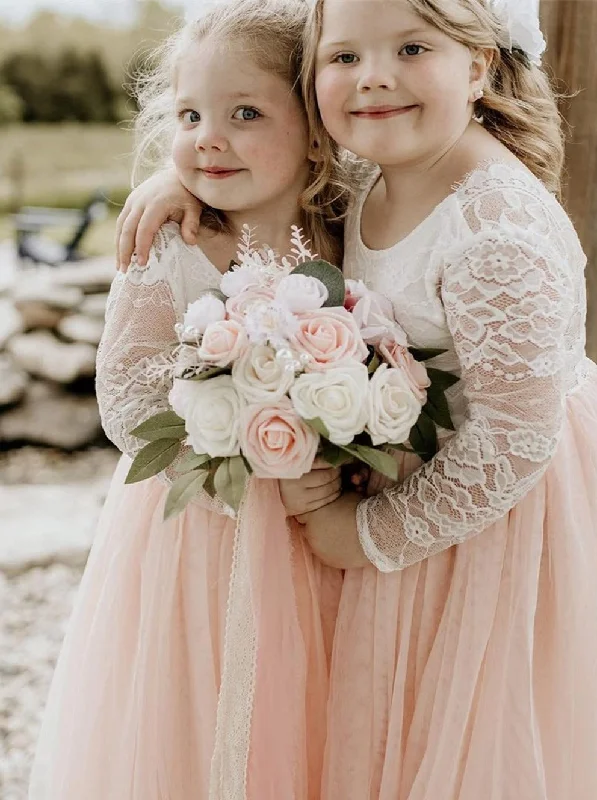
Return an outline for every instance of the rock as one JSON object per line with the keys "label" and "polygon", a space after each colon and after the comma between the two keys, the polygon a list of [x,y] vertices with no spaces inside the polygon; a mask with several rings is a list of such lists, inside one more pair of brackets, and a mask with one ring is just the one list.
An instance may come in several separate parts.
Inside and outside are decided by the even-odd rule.
{"label": "rock", "polygon": [[83,300],[83,291],[79,288],[73,286],[63,285],[56,281],[53,269],[48,268],[39,268],[34,271],[28,271],[19,273],[11,294],[17,308],[26,303],[36,302],[51,308],[67,311],[75,310]]}
{"label": "rock", "polygon": [[103,319],[90,317],[82,314],[69,315],[62,319],[58,327],[58,331],[63,337],[72,341],[88,343],[97,346],[101,339],[104,327]]}
{"label": "rock", "polygon": [[75,288],[82,291],[86,294],[94,294],[106,292],[110,287],[117,273],[116,268],[116,260],[112,257],[101,257],[73,264],[64,265],[53,269],[52,275],[53,281],[56,286]]}
{"label": "rock", "polygon": [[49,306],[44,302],[37,300],[23,300],[14,302],[23,319],[24,330],[28,331],[33,329],[42,328],[51,330],[56,328],[67,311]]}
{"label": "rock", "polygon": [[102,293],[100,294],[86,295],[79,308],[79,312],[87,316],[100,318],[104,320],[109,293]]}
{"label": "rock", "polygon": [[6,354],[0,355],[0,407],[9,405],[18,402],[24,396],[29,380],[28,375],[17,366],[12,357]]}
{"label": "rock", "polygon": [[0,415],[0,441],[11,442],[22,441],[38,443],[73,451],[97,440],[102,431],[98,407],[94,397],[79,397],[69,394],[60,388],[39,382],[34,382],[28,389],[23,403],[17,407],[9,410]]}
{"label": "rock", "polygon": [[9,576],[19,574],[31,569],[58,563],[73,566],[84,565],[92,543],[98,517],[107,492],[108,483],[105,479],[97,482],[65,485],[49,485],[0,487],[0,506],[2,510],[2,527],[0,533],[0,571]]}
{"label": "rock", "polygon": [[32,375],[48,379],[63,384],[71,383],[79,377],[92,377],[95,373],[96,348],[90,344],[82,343],[66,343],[58,341],[52,334],[46,331],[38,331],[13,337],[8,345],[8,349],[20,367]]}
{"label": "rock", "polygon": [[14,335],[23,331],[24,325],[22,316],[9,299],[0,298],[0,348],[1,350]]}

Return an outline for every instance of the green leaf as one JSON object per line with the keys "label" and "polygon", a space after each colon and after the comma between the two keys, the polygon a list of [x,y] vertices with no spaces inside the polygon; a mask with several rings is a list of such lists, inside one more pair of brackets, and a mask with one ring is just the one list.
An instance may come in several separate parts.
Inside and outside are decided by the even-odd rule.
{"label": "green leaf", "polygon": [[176,480],[172,485],[166,499],[164,514],[164,521],[166,521],[182,512],[187,505],[199,492],[202,488],[208,475],[207,471],[197,471],[195,470],[184,475]]}
{"label": "green leaf", "polygon": [[212,499],[215,498],[216,492],[214,484],[214,477],[216,470],[212,464],[206,480],[203,487],[205,491]]}
{"label": "green leaf", "polygon": [[427,394],[427,402],[423,410],[433,422],[447,430],[455,430],[447,400],[443,391],[439,390],[434,390],[430,388]]}
{"label": "green leaf", "polygon": [[395,459],[387,452],[374,448],[366,447],[362,445],[349,446],[350,450],[355,452],[359,459],[370,466],[376,471],[395,481],[398,479],[398,465]]}
{"label": "green leaf", "polygon": [[182,474],[202,467],[209,468],[209,464],[211,457],[207,454],[196,454],[193,450],[184,455],[176,466],[175,471]]}
{"label": "green leaf", "polygon": [[215,288],[210,288],[201,291],[198,293],[197,298],[198,299],[206,295],[211,295],[225,303],[228,299],[226,295],[220,290]]}
{"label": "green leaf", "polygon": [[144,440],[152,442],[161,439],[173,439],[180,440],[186,437],[185,424],[184,420],[172,410],[160,413],[150,418],[131,431],[131,435]]}
{"label": "green leaf", "polygon": [[242,458],[246,468],[248,474],[251,475],[253,474],[253,469],[250,463],[245,457],[241,455]]}
{"label": "green leaf", "polygon": [[160,439],[146,445],[137,455],[134,460],[125,481],[126,484],[136,483],[159,474],[173,462],[179,453],[181,446],[180,441],[173,439]]}
{"label": "green leaf", "polygon": [[340,447],[329,442],[325,442],[320,452],[320,457],[331,466],[337,468],[349,462],[354,460],[354,455]]}
{"label": "green leaf", "polygon": [[234,457],[225,460],[221,463],[214,475],[214,488],[219,498],[225,503],[236,511],[238,511],[244,492],[248,474],[242,457]]}
{"label": "green leaf", "polygon": [[411,430],[409,438],[410,443],[413,450],[423,461],[428,461],[434,456],[438,449],[437,430],[435,424],[423,410],[418,420]]}
{"label": "green leaf", "polygon": [[319,279],[326,287],[328,291],[328,298],[323,307],[336,307],[344,305],[346,292],[344,276],[339,269],[326,261],[322,260],[315,260],[298,265],[293,271],[293,274],[300,274]]}
{"label": "green leaf", "polygon": [[460,378],[452,373],[449,372],[428,367],[426,370],[431,383],[432,388],[436,388],[444,391],[459,382]]}
{"label": "green leaf", "polygon": [[445,353],[447,349],[439,349],[429,348],[425,349],[415,348],[409,348],[409,351],[412,355],[414,359],[421,362],[429,360]]}
{"label": "green leaf", "polygon": [[314,418],[309,420],[305,420],[314,430],[326,439],[329,439],[329,432],[325,424],[321,418]]}
{"label": "green leaf", "polygon": [[378,368],[382,364],[379,354],[375,353],[367,365],[369,375],[372,375]]}
{"label": "green leaf", "polygon": [[202,381],[224,374],[230,374],[230,369],[226,367],[225,368],[217,367],[211,367],[198,374],[194,375],[188,380],[197,381]]}

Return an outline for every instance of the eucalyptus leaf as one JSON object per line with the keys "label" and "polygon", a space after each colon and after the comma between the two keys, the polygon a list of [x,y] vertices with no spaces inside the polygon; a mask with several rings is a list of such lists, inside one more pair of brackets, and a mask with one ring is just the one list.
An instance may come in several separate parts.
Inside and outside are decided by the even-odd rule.
{"label": "eucalyptus leaf", "polygon": [[179,453],[181,446],[180,441],[173,439],[161,439],[148,443],[137,455],[132,464],[125,480],[126,484],[136,483],[159,474],[173,462]]}
{"label": "eucalyptus leaf", "polygon": [[388,452],[374,448],[366,447],[362,445],[349,446],[350,450],[355,452],[358,458],[376,471],[397,482],[398,476],[398,466],[396,461]]}
{"label": "eucalyptus leaf", "polygon": [[452,419],[449,406],[444,392],[439,390],[433,390],[429,389],[427,395],[427,402],[423,410],[433,422],[445,429],[454,431],[455,429]]}
{"label": "eucalyptus leaf", "polygon": [[225,303],[228,299],[226,295],[219,289],[215,288],[209,288],[199,292],[197,296],[198,299],[202,297],[207,295],[211,295]]}
{"label": "eucalyptus leaf", "polygon": [[213,499],[216,495],[216,492],[214,484],[214,476],[217,468],[214,469],[213,462],[203,487],[204,491]]}
{"label": "eucalyptus leaf", "polygon": [[432,387],[444,391],[459,382],[460,378],[452,373],[434,368],[428,367],[426,371],[431,382]]}
{"label": "eucalyptus leaf", "polygon": [[415,360],[422,362],[429,360],[445,353],[447,349],[422,348],[409,348],[409,351]]}
{"label": "eucalyptus leaf", "polygon": [[166,499],[164,514],[164,522],[182,512],[187,505],[199,492],[202,488],[208,475],[207,470],[200,471],[194,470],[177,479],[172,485]]}
{"label": "eucalyptus leaf", "polygon": [[326,442],[321,449],[320,456],[326,463],[335,468],[340,467],[349,462],[354,460],[354,455],[342,448],[329,442]]}
{"label": "eucalyptus leaf", "polygon": [[324,304],[324,307],[336,307],[344,305],[346,293],[345,280],[341,270],[324,260],[316,260],[303,263],[299,265],[293,270],[293,274],[300,274],[316,278],[322,282],[326,287],[328,291],[328,298]]}
{"label": "eucalyptus leaf", "polygon": [[242,457],[235,457],[223,460],[214,475],[214,486],[216,493],[221,500],[236,511],[238,511],[245,489],[246,481],[248,474]]}
{"label": "eucalyptus leaf", "polygon": [[195,375],[188,380],[197,381],[202,381],[221,375],[230,373],[230,368],[214,367],[210,367]]}
{"label": "eucalyptus leaf", "polygon": [[414,452],[424,461],[428,461],[434,456],[438,449],[437,430],[435,424],[423,410],[417,422],[410,431],[409,441]]}
{"label": "eucalyptus leaf", "polygon": [[305,420],[314,430],[326,439],[329,439],[329,432],[325,424],[322,419],[318,417],[309,420]]}
{"label": "eucalyptus leaf", "polygon": [[207,454],[196,454],[193,450],[184,455],[176,466],[175,471],[181,474],[203,467],[209,468],[211,457]]}
{"label": "eucalyptus leaf", "polygon": [[173,411],[169,410],[155,415],[142,423],[130,432],[132,436],[151,442],[160,439],[172,439],[181,440],[186,437],[185,425],[185,421]]}

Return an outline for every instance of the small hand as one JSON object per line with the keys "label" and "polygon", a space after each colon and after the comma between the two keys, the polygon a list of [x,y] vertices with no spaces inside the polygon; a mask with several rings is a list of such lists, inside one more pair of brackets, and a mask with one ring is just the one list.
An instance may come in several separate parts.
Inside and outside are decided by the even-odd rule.
{"label": "small hand", "polygon": [[281,497],[288,516],[297,516],[313,511],[337,499],[341,492],[341,481],[340,470],[331,467],[323,461],[316,459],[310,472],[298,479],[292,480],[279,480]]}
{"label": "small hand", "polygon": [[363,498],[358,494],[350,492],[344,494],[336,501],[310,513],[297,517],[298,521],[304,526],[301,531],[315,556],[325,565],[341,569],[363,568],[371,565],[360,544],[356,520],[356,508]]}
{"label": "small hand", "polygon": [[188,245],[196,245],[202,209],[201,203],[181,185],[175,170],[171,169],[154,175],[139,186],[130,194],[117,220],[116,233],[116,245],[119,270],[126,272],[134,254],[139,265],[144,266],[147,262],[154,237],[162,224],[169,220],[177,222],[181,225],[181,236]]}

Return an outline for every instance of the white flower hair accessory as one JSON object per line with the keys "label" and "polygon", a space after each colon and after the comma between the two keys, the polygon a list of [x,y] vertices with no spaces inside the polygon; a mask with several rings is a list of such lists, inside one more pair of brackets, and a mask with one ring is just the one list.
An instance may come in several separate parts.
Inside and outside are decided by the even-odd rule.
{"label": "white flower hair accessory", "polygon": [[490,8],[502,24],[509,37],[508,48],[512,53],[518,51],[524,55],[531,64],[539,65],[543,54],[546,48],[546,42],[540,28],[539,19],[539,0],[489,0]]}

